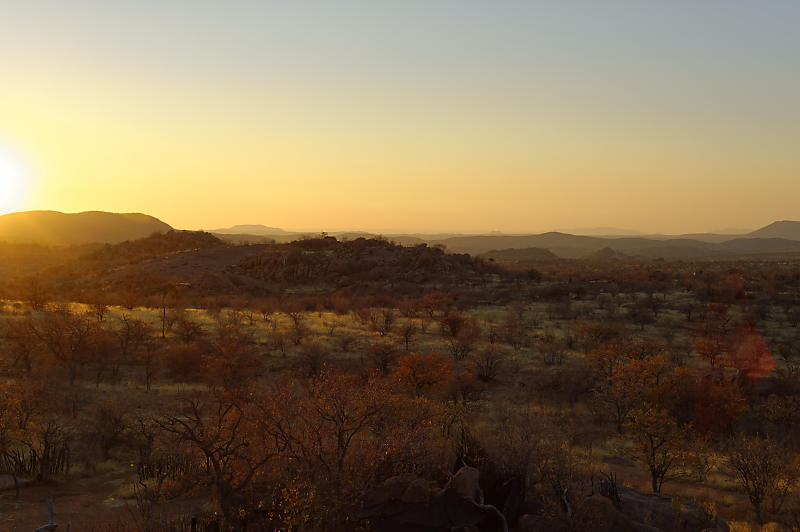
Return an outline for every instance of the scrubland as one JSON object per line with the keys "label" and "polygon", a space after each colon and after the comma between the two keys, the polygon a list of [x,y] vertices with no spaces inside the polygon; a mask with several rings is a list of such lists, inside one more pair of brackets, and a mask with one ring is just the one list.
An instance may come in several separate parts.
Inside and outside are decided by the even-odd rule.
{"label": "scrubland", "polygon": [[[723,518],[736,530],[797,530],[800,525],[800,441],[797,430],[800,375],[800,260],[765,260],[702,262],[548,260],[543,262],[483,265],[462,260],[429,264],[415,269],[441,272],[392,291],[391,258],[366,281],[341,287],[329,271],[323,280],[313,278],[320,258],[307,250],[291,256],[291,264],[311,276],[290,282],[283,276],[265,291],[197,290],[177,278],[149,283],[150,291],[131,294],[131,286],[108,284],[82,293],[74,287],[25,276],[5,284],[1,323],[0,461],[5,488],[0,499],[1,529],[29,530],[47,522],[46,498],[54,498],[58,526],[70,521],[74,530],[339,530],[389,530],[391,523],[365,509],[390,478],[420,478],[441,489],[464,464],[480,470],[484,502],[498,507],[512,530],[534,515],[539,526],[567,530],[593,529],[588,500],[601,495],[617,505],[622,489],[665,494],[680,520],[682,508],[704,513],[709,524]],[[280,264],[280,250],[270,251],[271,262],[247,258],[247,272]],[[458,263],[451,279],[437,266]]]}

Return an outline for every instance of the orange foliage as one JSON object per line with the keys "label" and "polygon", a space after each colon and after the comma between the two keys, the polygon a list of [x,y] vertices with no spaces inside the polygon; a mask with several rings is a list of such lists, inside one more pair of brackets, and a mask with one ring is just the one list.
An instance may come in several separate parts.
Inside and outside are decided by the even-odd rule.
{"label": "orange foliage", "polygon": [[449,360],[437,353],[433,353],[425,355],[412,353],[398,359],[398,363],[392,373],[392,377],[402,386],[411,389],[417,397],[434,388],[445,388],[453,377],[453,367]]}

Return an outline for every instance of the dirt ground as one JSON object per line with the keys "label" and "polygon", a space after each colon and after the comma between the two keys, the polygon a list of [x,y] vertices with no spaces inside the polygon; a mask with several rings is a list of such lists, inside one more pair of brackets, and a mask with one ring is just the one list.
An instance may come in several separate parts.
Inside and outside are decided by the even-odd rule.
{"label": "dirt ground", "polygon": [[112,522],[118,517],[122,517],[133,509],[124,502],[113,498],[113,493],[122,485],[131,481],[131,475],[127,473],[109,473],[86,479],[74,479],[67,483],[34,485],[21,488],[20,497],[16,500],[13,488],[0,492],[0,530],[10,532],[30,532],[48,521],[47,499],[52,498],[54,502],[55,518],[59,530],[66,530],[69,522],[73,532],[92,530],[104,522]]}

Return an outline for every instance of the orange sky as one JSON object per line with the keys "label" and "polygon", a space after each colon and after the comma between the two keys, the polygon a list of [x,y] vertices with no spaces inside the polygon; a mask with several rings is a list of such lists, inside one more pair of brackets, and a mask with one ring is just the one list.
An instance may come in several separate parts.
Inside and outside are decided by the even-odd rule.
{"label": "orange sky", "polygon": [[542,231],[556,228],[606,226],[674,233],[729,227],[755,228],[777,219],[800,219],[799,80],[793,50],[800,49],[797,4],[779,2],[748,8],[715,1],[681,8],[620,3],[577,9],[544,3],[409,2],[403,11],[366,2],[312,3],[304,7],[238,2],[139,2],[122,7],[81,0],[69,6],[48,1],[4,9],[0,35],[0,105],[0,212],[34,209],[146,212],[180,228],[211,228],[254,222],[294,230],[459,231]]}

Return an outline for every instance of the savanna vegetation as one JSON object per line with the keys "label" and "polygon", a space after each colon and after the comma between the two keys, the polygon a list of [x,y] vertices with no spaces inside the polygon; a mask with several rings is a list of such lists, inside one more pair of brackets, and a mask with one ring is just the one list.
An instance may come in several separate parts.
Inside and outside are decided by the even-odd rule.
{"label": "savanna vegetation", "polygon": [[709,262],[679,261],[559,260],[497,264],[427,246],[402,247],[380,239],[341,242],[326,236],[289,243],[231,246],[207,234],[172,232],[118,245],[59,249],[7,245],[0,319],[0,465],[5,490],[0,501],[0,529],[31,530],[46,521],[45,498],[54,497],[57,522],[71,522],[74,530],[453,530],[474,526],[483,530],[633,530],[770,529],[800,530],[800,257],[765,257]]}

